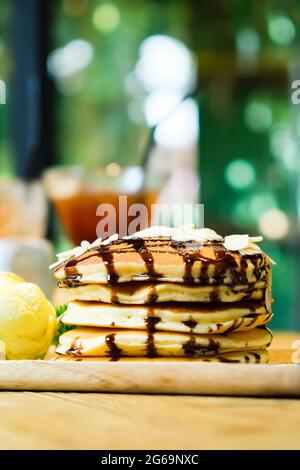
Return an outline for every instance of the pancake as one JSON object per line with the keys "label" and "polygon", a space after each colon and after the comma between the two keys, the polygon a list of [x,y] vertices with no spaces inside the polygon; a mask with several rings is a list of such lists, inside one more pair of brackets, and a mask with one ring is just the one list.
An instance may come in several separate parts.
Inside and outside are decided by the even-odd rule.
{"label": "pancake", "polygon": [[224,335],[198,335],[169,332],[150,332],[135,330],[116,329],[116,330],[96,328],[76,328],[61,335],[59,339],[59,344],[55,351],[60,354],[71,354],[82,357],[89,356],[108,356],[115,360],[123,356],[132,357],[182,356],[193,357],[217,355],[229,352],[240,351],[249,351],[259,349],[264,349],[270,344],[272,337],[271,333],[266,329],[262,328],[258,328],[245,332],[235,332]]}
{"label": "pancake", "polygon": [[223,285],[233,286],[259,282],[260,281],[267,282],[270,268],[269,258],[257,247],[252,251],[237,250],[233,251],[227,248],[222,240],[182,241],[175,240],[170,237],[158,237],[156,238],[131,238],[100,242],[97,246],[93,245],[78,256],[74,256],[61,263],[54,271],[54,275],[59,285],[68,286],[87,284],[104,284],[115,285],[119,283],[138,281],[158,281],[183,283],[192,283],[210,286]]}
{"label": "pancake", "polygon": [[245,331],[265,324],[271,320],[272,314],[268,312],[264,304],[245,302],[228,303],[225,307],[221,304],[215,303],[207,304],[203,303],[179,304],[175,302],[162,304],[136,306],[116,305],[97,302],[86,302],[74,301],[69,303],[66,311],[60,318],[61,323],[68,325],[136,329],[182,332],[191,332],[199,334],[220,334],[230,331]]}
{"label": "pancake", "polygon": [[[131,362],[144,364],[155,363],[185,362],[210,362],[233,363],[267,363],[269,359],[267,350],[259,349],[260,350],[243,351],[239,351],[228,353],[224,353],[221,355],[212,355],[204,357],[165,357],[151,358],[137,357],[131,358],[127,357],[123,357],[118,360],[121,362]],[[108,357],[82,357],[70,355],[57,355],[52,355],[46,358],[46,360],[59,361],[93,362],[107,362],[112,360]]]}
{"label": "pancake", "polygon": [[136,282],[121,284],[112,287],[106,284],[90,284],[79,286],[61,288],[60,290],[66,303],[73,300],[92,301],[99,301],[107,303],[116,303],[134,305],[150,303],[175,301],[178,302],[210,302],[215,301],[226,302],[237,302],[246,299],[248,300],[259,301],[264,299],[266,283],[264,281],[260,281],[251,285],[221,286],[186,285],[182,283],[168,283],[164,282],[158,283],[146,283]]}
{"label": "pancake", "polygon": [[73,250],[58,254],[58,262],[52,266],[56,280],[68,303],[67,309],[60,318],[61,323],[76,327],[61,335],[56,352],[65,360],[117,360],[121,358],[148,358],[152,360],[159,358],[229,362],[267,362],[267,354],[265,350],[271,342],[272,335],[265,327],[272,317],[271,268],[270,260],[254,242],[261,241],[261,237],[252,238],[247,235],[235,235],[223,238],[208,229],[153,227],[128,237],[120,238],[115,235],[104,241],[100,239],[91,244],[84,242]]}

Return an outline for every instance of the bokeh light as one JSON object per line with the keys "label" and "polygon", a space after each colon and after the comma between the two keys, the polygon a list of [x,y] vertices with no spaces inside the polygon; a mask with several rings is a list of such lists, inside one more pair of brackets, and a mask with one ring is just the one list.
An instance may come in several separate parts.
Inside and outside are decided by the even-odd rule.
{"label": "bokeh light", "polygon": [[294,23],[292,22],[290,18],[284,15],[276,15],[269,17],[268,26],[268,32],[270,37],[273,41],[275,43],[283,46],[288,45],[294,40],[296,35],[296,31]]}
{"label": "bokeh light", "polygon": [[255,222],[257,222],[260,216],[267,210],[276,209],[277,207],[276,199],[274,197],[270,192],[266,191],[261,191],[255,193],[251,195],[248,211],[248,214],[250,214]]}
{"label": "bokeh light", "polygon": [[165,148],[174,149],[179,149],[190,148],[197,142],[199,133],[199,127],[198,123],[199,119],[198,112],[198,107],[195,101],[191,99],[187,99],[181,103],[171,115],[171,116],[161,122],[156,129],[154,134],[155,142]]}
{"label": "bokeh light", "polygon": [[286,214],[282,210],[276,209],[271,209],[264,212],[261,216],[259,220],[259,227],[262,234],[271,239],[276,240],[284,238],[288,234],[289,228],[289,220]]}
{"label": "bokeh light", "polygon": [[165,90],[169,92],[177,92],[184,95],[188,92],[192,90],[195,84],[196,76],[196,68],[191,54],[187,47],[179,40],[163,35],[156,35],[148,38],[143,41],[140,47],[140,58],[136,65],[135,71],[136,75],[144,87],[147,92],[160,91]]}
{"label": "bokeh light", "polygon": [[148,96],[145,101],[145,115],[147,123],[152,127],[167,116],[171,112],[176,109],[181,99],[181,95],[177,93],[169,93],[165,91],[160,92],[154,92],[149,95]]}
{"label": "bokeh light", "polygon": [[249,213],[249,205],[250,207],[251,196],[248,195],[244,197],[240,197],[233,205],[233,207],[231,213],[231,220],[235,223],[244,228],[247,227],[251,227],[255,222],[255,218],[252,217],[252,214]]}
{"label": "bokeh light", "polygon": [[81,39],[77,39],[71,41],[63,47],[53,50],[49,55],[47,61],[47,67],[50,74],[58,79],[63,79],[78,73],[89,65],[93,58],[93,47],[88,41]]}
{"label": "bokeh light", "polygon": [[272,112],[271,107],[267,104],[261,101],[253,101],[246,105],[244,112],[244,118],[246,126],[250,129],[255,132],[262,132],[266,131],[271,127],[272,123]]}
{"label": "bokeh light", "polygon": [[258,55],[260,48],[260,38],[258,32],[252,28],[248,27],[242,29],[237,33],[236,38],[236,47],[238,54],[242,56],[250,59],[254,58]]}
{"label": "bokeh light", "polygon": [[244,195],[239,198],[234,205],[232,212],[232,219],[235,223],[237,222],[242,226],[248,228],[253,228],[253,225],[257,225],[262,214],[269,210],[276,209],[277,205],[276,201],[274,197],[270,192],[266,191],[260,191],[256,192],[251,192]]}
{"label": "bokeh light", "polygon": [[120,23],[121,17],[120,11],[118,7],[112,3],[103,3],[94,10],[92,19],[94,24],[95,28],[101,32],[105,33],[109,33],[117,29]]}
{"label": "bokeh light", "polygon": [[286,126],[277,126],[272,133],[270,139],[270,148],[272,153],[276,159],[283,163],[286,168],[293,171],[296,167],[298,162],[298,156],[297,145],[292,133],[290,129]]}
{"label": "bokeh light", "polygon": [[109,177],[118,177],[121,173],[122,170],[120,165],[119,164],[115,162],[112,162],[108,164],[105,169],[106,173]]}
{"label": "bokeh light", "polygon": [[[154,133],[154,140],[159,146],[170,149],[186,149],[194,147],[199,135],[199,115],[197,103],[193,98],[187,98],[188,94],[194,90],[196,82],[196,67],[194,59],[190,51],[180,40],[164,35],[156,35],[146,38],[141,44],[139,50],[139,59],[136,64],[134,72],[127,75],[125,83],[126,91],[132,95],[137,94],[141,95],[141,88],[144,96],[144,116],[149,127],[157,126]],[[139,107],[134,106],[133,99],[128,108],[128,114],[133,122],[141,122],[139,114]]]}
{"label": "bokeh light", "polygon": [[127,192],[129,193],[133,193],[137,192],[142,188],[143,182],[144,177],[142,168],[138,166],[133,166],[124,169],[122,177],[122,189]]}
{"label": "bokeh light", "polygon": [[140,96],[136,96],[135,98],[131,99],[128,105],[127,110],[128,116],[131,121],[139,125],[144,125],[146,124],[145,115],[145,108],[144,99]]}
{"label": "bokeh light", "polygon": [[228,164],[225,170],[225,179],[230,186],[237,190],[242,190],[248,187],[254,183],[255,179],[255,170],[253,166],[249,161],[242,159],[235,159]]}

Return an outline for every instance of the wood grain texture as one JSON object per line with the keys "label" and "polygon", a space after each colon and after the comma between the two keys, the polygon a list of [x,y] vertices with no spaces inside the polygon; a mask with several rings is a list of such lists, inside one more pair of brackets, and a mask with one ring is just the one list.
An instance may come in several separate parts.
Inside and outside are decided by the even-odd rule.
{"label": "wood grain texture", "polygon": [[177,396],[117,395],[118,394],[2,392],[0,396],[1,417],[0,424],[0,448],[7,449],[170,449],[300,449],[300,400],[285,399]]}
{"label": "wood grain texture", "polygon": [[[96,362],[56,361],[0,361],[0,390],[72,391],[100,392],[143,393],[217,395],[256,396],[300,396],[300,364],[292,364],[292,349],[276,349],[272,348],[270,354],[271,364],[244,364],[206,363],[195,361],[181,362],[177,358],[142,359],[127,358],[116,362],[112,362],[105,358]],[[282,335],[282,340],[276,340],[278,346],[291,346],[294,336]]]}
{"label": "wood grain texture", "polygon": [[[300,449],[300,400],[283,398],[264,398],[185,396],[173,395],[149,395],[98,393],[7,392],[0,392],[0,449],[170,449]],[[275,345],[277,349],[288,349],[292,341],[300,338],[299,334],[275,335],[276,340]]]}
{"label": "wood grain texture", "polygon": [[26,361],[0,361],[0,390],[26,390],[112,392],[133,393],[161,393],[217,395],[272,396],[300,396],[300,364],[227,364],[187,362],[149,363],[131,361],[125,362],[76,362]]}

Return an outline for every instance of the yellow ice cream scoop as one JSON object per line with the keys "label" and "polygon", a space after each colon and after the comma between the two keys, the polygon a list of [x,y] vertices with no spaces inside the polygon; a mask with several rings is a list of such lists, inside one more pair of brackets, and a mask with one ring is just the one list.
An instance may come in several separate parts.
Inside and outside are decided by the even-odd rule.
{"label": "yellow ice cream scoop", "polygon": [[42,358],[51,343],[56,330],[57,324],[55,310],[54,308],[37,285],[27,282],[20,277],[12,273],[0,272],[0,342],[5,344],[5,349],[6,359],[35,359]]}

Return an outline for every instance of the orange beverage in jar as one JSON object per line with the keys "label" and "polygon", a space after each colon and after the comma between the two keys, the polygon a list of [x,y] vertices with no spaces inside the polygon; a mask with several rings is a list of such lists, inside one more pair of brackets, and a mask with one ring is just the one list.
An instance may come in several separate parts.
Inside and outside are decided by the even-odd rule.
{"label": "orange beverage in jar", "polygon": [[[122,235],[127,235],[124,231],[124,227],[128,228],[130,223],[137,216],[128,213],[128,209],[134,204],[143,204],[147,211],[143,211],[139,217],[140,226],[136,229],[145,228],[151,224],[151,205],[157,203],[159,192],[158,188],[138,184],[132,171],[132,178],[126,177],[126,169],[122,170],[117,176],[113,177],[106,174],[105,169],[88,170],[82,167],[58,167],[45,171],[44,180],[49,197],[53,204],[56,213],[66,234],[75,245],[79,245],[83,239],[92,242],[98,237],[105,238],[116,232]],[[106,215],[105,207],[115,215],[114,222],[111,226],[102,230],[104,224],[98,224]],[[156,186],[161,180],[156,175]],[[98,211],[101,205],[103,210]]]}

